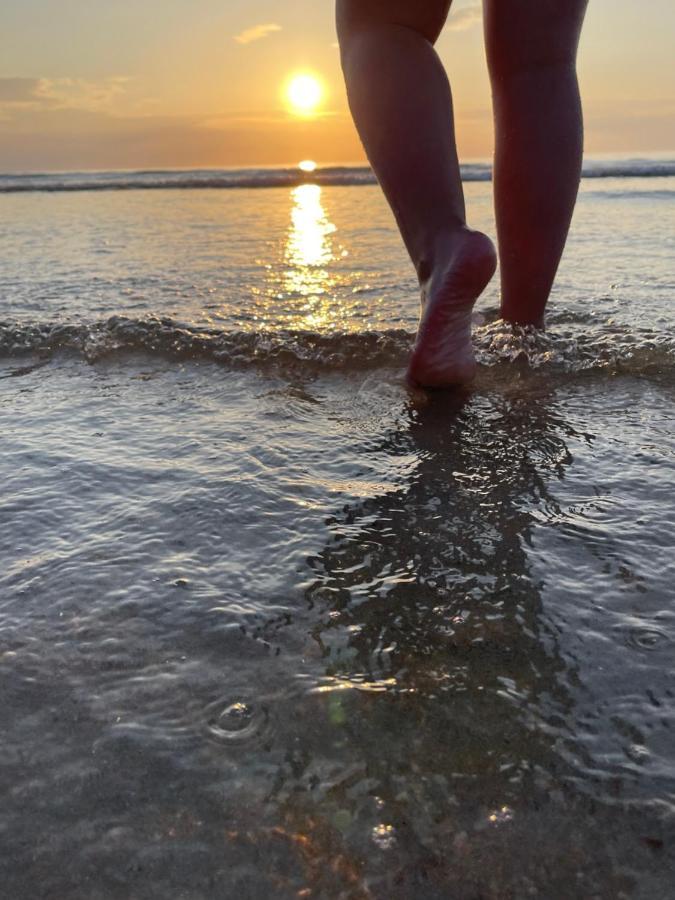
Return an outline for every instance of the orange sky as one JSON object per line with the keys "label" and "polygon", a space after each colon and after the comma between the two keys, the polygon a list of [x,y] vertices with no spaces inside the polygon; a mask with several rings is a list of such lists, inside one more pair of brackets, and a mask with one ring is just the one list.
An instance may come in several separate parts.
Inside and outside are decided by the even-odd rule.
{"label": "orange sky", "polygon": [[[0,28],[6,43],[0,63],[0,170],[269,165],[291,163],[310,156],[320,162],[361,162],[363,155],[345,105],[330,0],[291,0],[282,4],[268,0],[144,0],[143,4],[130,0],[25,0],[0,8]],[[667,151],[675,148],[675,57],[671,45],[675,27],[675,4],[668,0],[637,4],[632,0],[593,0],[581,49],[580,74],[586,106],[587,150],[597,153]],[[482,44],[480,5],[469,0],[457,0],[438,49],[454,84],[459,146],[463,158],[489,157],[492,145],[491,115]],[[315,117],[295,117],[284,103],[282,88],[291,72],[310,69],[325,83],[326,95]]]}

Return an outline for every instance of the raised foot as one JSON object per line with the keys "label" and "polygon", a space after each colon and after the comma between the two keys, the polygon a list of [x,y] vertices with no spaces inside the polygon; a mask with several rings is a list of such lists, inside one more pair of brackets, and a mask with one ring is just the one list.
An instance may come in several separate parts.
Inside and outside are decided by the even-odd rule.
{"label": "raised foot", "polygon": [[491,279],[496,269],[496,252],[491,240],[480,232],[463,229],[454,239],[427,282],[422,285],[422,312],[415,345],[408,369],[408,379],[412,384],[423,387],[439,388],[468,383],[475,377],[476,365],[471,342],[471,317],[474,304]]}

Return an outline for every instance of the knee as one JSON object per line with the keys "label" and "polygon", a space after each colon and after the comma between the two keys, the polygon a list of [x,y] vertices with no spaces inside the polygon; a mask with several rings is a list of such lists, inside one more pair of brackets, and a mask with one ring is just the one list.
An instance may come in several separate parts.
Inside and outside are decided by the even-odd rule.
{"label": "knee", "polygon": [[358,40],[363,33],[386,28],[404,28],[416,33],[431,43],[435,43],[447,18],[451,0],[427,0],[422,4],[413,4],[406,0],[337,0],[336,13],[338,37],[341,49],[345,48]]}
{"label": "knee", "polygon": [[349,70],[355,67],[364,75],[364,69],[374,75],[380,63],[379,56],[383,52],[382,43],[382,33],[386,30],[386,26],[381,26],[364,24],[358,27],[342,27],[338,31],[341,66],[346,75]]}
{"label": "knee", "polygon": [[489,70],[493,85],[501,80],[527,73],[550,73],[555,70],[575,70],[577,51],[587,0],[569,0],[553,3],[548,0],[538,0],[515,5],[496,0],[489,0],[487,5],[486,28],[486,45]]}
{"label": "knee", "polygon": [[489,63],[489,71],[493,89],[498,89],[500,85],[522,77],[526,77],[547,79],[558,74],[563,78],[576,73],[576,54],[565,52],[535,52],[528,54],[513,54],[508,52],[493,54]]}
{"label": "knee", "polygon": [[346,76],[357,71],[362,82],[372,79],[379,80],[381,70],[390,65],[394,56],[399,57],[407,52],[411,41],[419,41],[419,36],[408,28],[385,21],[361,21],[345,23],[338,29],[341,65]]}

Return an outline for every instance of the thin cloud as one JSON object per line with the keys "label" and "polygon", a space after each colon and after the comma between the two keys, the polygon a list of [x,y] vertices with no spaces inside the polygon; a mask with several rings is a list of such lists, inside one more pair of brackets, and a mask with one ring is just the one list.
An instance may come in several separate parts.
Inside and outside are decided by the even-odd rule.
{"label": "thin cloud", "polygon": [[40,80],[36,78],[0,78],[0,103],[24,103],[33,101],[40,84]]}
{"label": "thin cloud", "polygon": [[115,101],[126,92],[130,78],[122,76],[114,76],[95,81],[65,77],[52,79],[46,78],[0,78],[0,108],[7,112],[17,112],[23,109],[38,111],[69,110],[80,110],[92,112],[108,111],[115,105]]}
{"label": "thin cloud", "polygon": [[475,3],[474,4],[458,10],[451,17],[448,23],[449,30],[456,31],[463,31],[471,28],[482,20],[482,8],[481,4]]}
{"label": "thin cloud", "polygon": [[272,23],[267,23],[254,26],[245,30],[233,38],[238,43],[245,45],[267,37],[271,34],[282,30],[280,25]]}
{"label": "thin cloud", "polygon": [[79,109],[93,111],[104,111],[110,108],[118,97],[125,93],[130,79],[125,76],[115,76],[93,82],[82,79],[74,78],[41,79],[34,93],[34,98],[44,104],[53,108],[64,109]]}

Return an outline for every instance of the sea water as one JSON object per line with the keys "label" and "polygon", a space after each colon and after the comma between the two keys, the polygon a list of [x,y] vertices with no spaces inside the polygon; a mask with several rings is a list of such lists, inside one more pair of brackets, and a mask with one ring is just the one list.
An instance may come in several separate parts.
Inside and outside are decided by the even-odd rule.
{"label": "sea water", "polygon": [[[7,898],[344,898],[671,897],[675,846],[675,585],[673,476],[675,472],[675,163],[653,160],[590,161],[544,334],[510,328],[499,320],[496,281],[478,304],[473,335],[481,371],[468,391],[411,394],[402,378],[419,311],[413,273],[383,199],[367,170],[65,174],[0,178],[0,408],[2,419],[0,522],[0,718],[3,736],[0,883]],[[494,234],[488,167],[476,164],[465,169],[470,222]]]}

